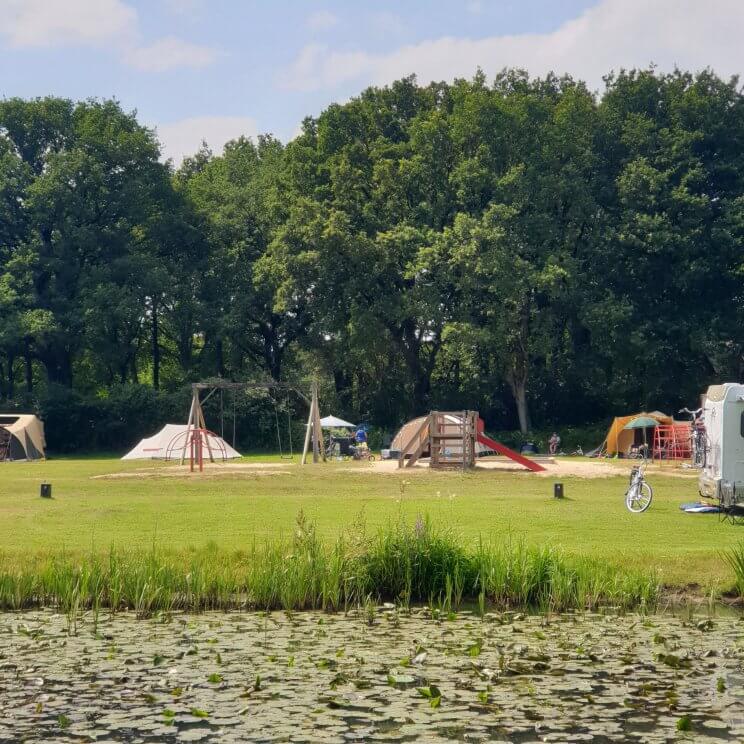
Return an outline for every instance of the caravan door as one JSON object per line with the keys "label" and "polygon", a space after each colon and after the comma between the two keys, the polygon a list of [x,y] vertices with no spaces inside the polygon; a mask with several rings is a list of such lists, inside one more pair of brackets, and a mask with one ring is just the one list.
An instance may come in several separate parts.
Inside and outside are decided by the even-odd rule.
{"label": "caravan door", "polygon": [[734,483],[737,491],[741,491],[744,486],[744,385],[730,385],[724,403],[724,410],[721,445],[721,479]]}

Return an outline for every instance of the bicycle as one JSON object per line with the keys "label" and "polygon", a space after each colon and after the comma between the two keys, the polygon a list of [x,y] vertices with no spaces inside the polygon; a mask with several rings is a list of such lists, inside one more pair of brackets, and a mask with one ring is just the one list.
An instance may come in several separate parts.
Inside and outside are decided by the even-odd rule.
{"label": "bicycle", "polygon": [[692,417],[690,437],[691,444],[692,466],[697,469],[704,469],[707,461],[708,444],[707,440],[707,436],[704,423],[702,419],[703,407],[693,411],[685,407],[679,410],[678,413],[686,413]]}
{"label": "bicycle", "polygon": [[645,471],[647,463],[645,458],[641,464],[632,468],[630,475],[630,483],[625,495],[626,508],[633,513],[641,513],[645,511],[650,507],[653,497],[653,488],[645,479]]}

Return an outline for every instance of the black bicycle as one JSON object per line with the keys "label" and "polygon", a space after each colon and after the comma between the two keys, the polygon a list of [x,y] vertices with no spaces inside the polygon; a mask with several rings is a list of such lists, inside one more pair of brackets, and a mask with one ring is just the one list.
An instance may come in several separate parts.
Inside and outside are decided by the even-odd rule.
{"label": "black bicycle", "polygon": [[702,469],[705,467],[707,459],[707,453],[709,449],[706,431],[703,419],[703,408],[692,410],[685,407],[678,412],[685,413],[691,416],[691,444],[692,464],[693,468]]}

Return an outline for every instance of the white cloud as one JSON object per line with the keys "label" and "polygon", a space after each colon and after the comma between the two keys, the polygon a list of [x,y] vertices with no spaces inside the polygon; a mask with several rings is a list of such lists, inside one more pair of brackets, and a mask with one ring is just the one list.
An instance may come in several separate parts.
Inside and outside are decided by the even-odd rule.
{"label": "white cloud", "polygon": [[279,82],[282,87],[291,90],[310,91],[326,88],[333,88],[342,83],[359,78],[368,78],[373,71],[371,62],[375,58],[364,52],[333,52],[327,44],[312,43],[304,47],[293,64],[279,74]]}
{"label": "white cloud", "polygon": [[123,62],[143,71],[162,71],[179,67],[202,67],[214,61],[216,54],[213,49],[169,36],[163,37],[146,46],[142,42],[137,11],[123,0],[0,0],[0,39],[4,37],[11,46],[17,48],[40,48],[73,45],[100,47],[104,46],[118,55]]}
{"label": "white cloud", "polygon": [[339,19],[335,14],[327,10],[320,10],[308,16],[306,23],[307,27],[313,31],[326,31],[338,25]]}
{"label": "white cloud", "polygon": [[203,46],[189,43],[174,37],[164,37],[148,46],[139,46],[126,51],[123,56],[124,60],[131,66],[143,71],[159,72],[181,67],[202,67],[207,66],[215,60],[216,54],[214,50]]}
{"label": "white cloud", "polygon": [[137,14],[135,9],[118,0],[68,0],[64,2],[52,0],[0,0],[0,34],[6,37],[13,47],[39,47],[66,44],[100,44],[123,37],[130,38],[137,28]]}
{"label": "white cloud", "polygon": [[390,53],[376,54],[363,51],[339,52],[318,44],[311,44],[302,49],[294,63],[279,75],[279,83],[289,89],[308,91],[334,88],[344,83],[383,84],[415,72],[422,83],[472,76],[478,66],[491,76],[506,66],[526,68],[532,75],[543,75],[548,72],[567,73],[587,81],[592,88],[601,88],[603,75],[613,69],[648,66],[652,62],[665,71],[675,66],[695,70],[708,66],[725,76],[744,72],[744,47],[740,39],[744,21],[744,2],[740,0],[653,0],[602,0],[597,5],[550,33],[493,36],[480,39],[444,37],[402,47]]}
{"label": "white cloud", "polygon": [[225,143],[242,135],[253,137],[258,136],[258,125],[252,117],[230,116],[202,116],[188,118],[166,124],[160,124],[156,126],[158,137],[162,145],[163,159],[172,158],[177,167],[184,157],[195,154],[204,139],[215,153],[221,153]]}

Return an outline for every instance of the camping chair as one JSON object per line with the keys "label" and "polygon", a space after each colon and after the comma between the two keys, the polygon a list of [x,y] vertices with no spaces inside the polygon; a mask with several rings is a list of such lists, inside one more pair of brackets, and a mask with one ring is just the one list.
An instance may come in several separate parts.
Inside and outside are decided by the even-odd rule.
{"label": "camping chair", "polygon": [[738,493],[734,482],[721,480],[719,488],[719,521],[729,521],[733,524],[736,524],[738,520],[744,519],[744,493]]}

